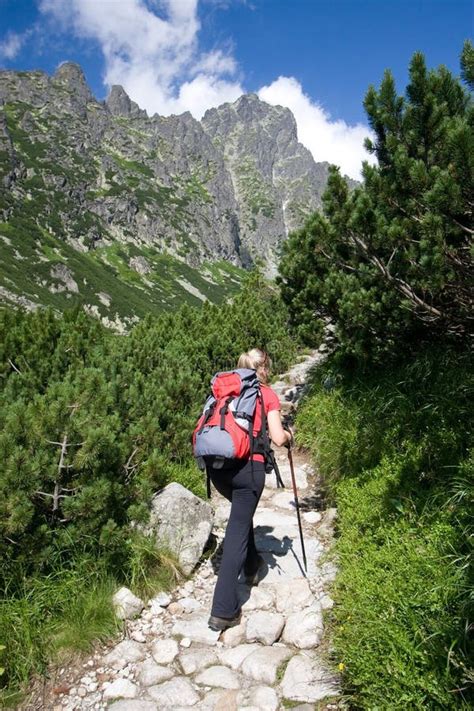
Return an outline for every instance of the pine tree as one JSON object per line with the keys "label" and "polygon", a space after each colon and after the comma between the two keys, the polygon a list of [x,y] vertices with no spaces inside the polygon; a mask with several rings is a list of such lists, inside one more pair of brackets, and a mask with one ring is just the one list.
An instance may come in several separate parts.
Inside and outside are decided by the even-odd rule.
{"label": "pine tree", "polygon": [[4,564],[0,576],[10,589],[21,584],[24,575],[47,572],[57,559],[70,564],[78,554],[101,556],[122,570],[126,558],[132,521],[146,520],[151,495],[169,481],[179,466],[190,470],[194,464],[189,440],[214,372],[234,367],[239,353],[256,345],[268,349],[278,368],[285,368],[294,353],[294,342],[286,330],[287,313],[273,288],[269,288],[259,274],[251,274],[242,293],[231,303],[219,307],[208,304],[197,310],[184,305],[178,312],[143,319],[128,336],[115,336],[78,309],[59,316],[48,310],[26,313],[10,310],[0,311],[0,553]]}
{"label": "pine tree", "polygon": [[[363,185],[350,192],[336,168],[332,169],[324,199],[323,215],[314,217],[287,242],[281,266],[283,296],[302,335],[311,338],[316,317],[329,316],[337,321],[341,338],[348,350],[365,359],[370,353],[392,350],[403,341],[442,336],[463,339],[472,332],[472,254],[474,175],[473,99],[444,66],[428,72],[423,56],[416,52],[410,64],[410,81],[404,97],[398,96],[392,74],[386,71],[379,90],[369,87],[364,104],[374,136],[365,146],[377,157],[377,165],[363,164]],[[468,80],[472,70],[472,45],[466,43],[463,53],[463,76]]]}

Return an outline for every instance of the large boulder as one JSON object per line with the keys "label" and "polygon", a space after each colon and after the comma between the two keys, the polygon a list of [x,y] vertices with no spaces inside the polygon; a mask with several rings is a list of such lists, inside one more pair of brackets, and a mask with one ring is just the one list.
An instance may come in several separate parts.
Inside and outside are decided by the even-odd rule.
{"label": "large boulder", "polygon": [[177,555],[181,568],[185,574],[190,574],[199,560],[210,535],[213,524],[213,511],[210,504],[199,498],[180,484],[175,482],[168,485],[154,496],[151,503],[150,526],[156,537],[158,544],[166,546]]}

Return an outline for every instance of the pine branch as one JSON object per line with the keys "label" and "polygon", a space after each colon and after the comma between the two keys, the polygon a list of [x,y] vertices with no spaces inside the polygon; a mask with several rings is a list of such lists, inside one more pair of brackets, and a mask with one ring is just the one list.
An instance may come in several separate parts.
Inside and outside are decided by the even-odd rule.
{"label": "pine branch", "polygon": [[450,218],[457,226],[468,234],[473,235],[474,235],[474,230],[471,229],[461,223],[453,217],[451,216]]}
{"label": "pine branch", "polygon": [[401,293],[433,317],[428,320],[436,320],[444,317],[443,313],[419,297],[409,283],[398,277],[393,276],[383,261],[370,251],[368,246],[363,239],[353,232],[349,230],[348,235],[352,242],[380,272],[386,280],[393,284]]}
{"label": "pine branch", "polygon": [[325,252],[319,245],[317,248],[318,253],[322,254],[328,261],[335,264],[340,267],[349,271],[358,273],[359,271],[358,269],[341,261],[341,260],[336,259]]}
{"label": "pine branch", "polygon": [[65,468],[64,461],[66,455],[67,447],[67,434],[64,434],[63,441],[61,447],[60,459],[58,466],[57,478],[55,483],[53,499],[53,514],[59,509],[60,489],[60,485],[61,471]]}
{"label": "pine branch", "polygon": [[124,466],[125,478],[126,483],[129,483],[132,475],[138,466],[138,464],[131,465],[133,459],[139,450],[139,448],[135,447]]}
{"label": "pine branch", "polygon": [[15,371],[19,374],[23,374],[21,372],[15,365],[10,358],[8,358],[8,362],[13,369]]}

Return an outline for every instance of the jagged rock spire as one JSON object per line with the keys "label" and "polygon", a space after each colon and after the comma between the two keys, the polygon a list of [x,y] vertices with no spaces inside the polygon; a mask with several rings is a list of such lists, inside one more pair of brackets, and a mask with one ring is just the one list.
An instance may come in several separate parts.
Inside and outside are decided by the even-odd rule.
{"label": "jagged rock spire", "polygon": [[76,63],[67,61],[61,64],[56,71],[54,75],[54,80],[64,85],[74,93],[75,98],[84,102],[93,101],[94,98],[87,84],[85,76],[81,67]]}
{"label": "jagged rock spire", "polygon": [[105,102],[108,109],[113,115],[122,116],[141,116],[146,117],[147,115],[146,111],[141,109],[136,103],[132,101],[124,89],[121,85],[113,85]]}

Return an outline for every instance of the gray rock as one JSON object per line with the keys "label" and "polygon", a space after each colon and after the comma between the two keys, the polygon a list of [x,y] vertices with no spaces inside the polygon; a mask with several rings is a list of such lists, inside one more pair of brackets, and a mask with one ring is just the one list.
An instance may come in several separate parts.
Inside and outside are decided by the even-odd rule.
{"label": "gray rock", "polygon": [[244,611],[258,610],[264,611],[269,610],[273,607],[274,598],[272,589],[268,586],[261,585],[263,586],[252,587],[248,598],[241,607]]}
{"label": "gray rock", "polygon": [[334,606],[334,602],[332,598],[327,594],[323,594],[319,599],[318,601],[320,605],[322,610],[330,609]]}
{"label": "gray rock", "polygon": [[164,592],[160,592],[150,600],[149,605],[151,607],[156,605],[164,608],[168,607],[171,602],[171,597],[168,593]]}
{"label": "gray rock", "polygon": [[131,640],[124,640],[116,646],[104,657],[103,662],[104,665],[118,670],[121,669],[130,663],[134,663],[144,659],[146,654],[146,650],[144,645]]}
{"label": "gray rock", "polygon": [[194,648],[181,652],[179,659],[179,663],[185,675],[187,675],[196,673],[209,666],[216,664],[218,661],[218,657],[213,648],[200,647],[198,648]]}
{"label": "gray rock", "polygon": [[248,703],[261,711],[277,711],[279,708],[279,702],[278,695],[272,687],[266,686],[259,686],[250,690],[248,694]]}
{"label": "gray rock", "polygon": [[306,578],[301,577],[288,581],[283,581],[273,585],[277,611],[281,613],[287,613],[300,610],[314,603],[314,597]]}
{"label": "gray rock", "polygon": [[285,624],[285,619],[281,614],[272,612],[262,611],[258,611],[253,613],[249,616],[247,621],[246,638],[248,642],[260,642],[267,645],[271,645],[279,639]]}
{"label": "gray rock", "polygon": [[177,620],[172,627],[172,635],[177,636],[188,637],[191,641],[199,644],[216,645],[220,634],[219,632],[215,632],[208,627],[208,614],[196,612],[191,614],[188,618]]}
{"label": "gray rock", "polygon": [[322,614],[320,605],[316,602],[311,606],[301,611],[293,613],[287,618],[282,638],[287,644],[291,644],[301,649],[309,649],[316,646],[320,643],[323,633],[324,628]]}
{"label": "gray rock", "polygon": [[189,597],[181,598],[177,601],[182,607],[185,613],[189,613],[194,612],[198,610],[202,607],[200,603],[196,599]]}
{"label": "gray rock", "polygon": [[[256,529],[255,536],[257,548],[262,551],[263,556],[268,565],[268,569],[262,579],[262,583],[266,586],[272,584],[301,578],[304,572],[302,553],[297,526],[291,530],[282,526],[269,532],[266,527]],[[319,559],[324,549],[322,543],[316,538],[305,535],[304,539],[308,566],[307,574],[309,579],[317,577],[320,573]]]}
{"label": "gray rock", "polygon": [[139,629],[135,630],[130,631],[130,638],[140,643],[145,643],[146,641],[146,637],[144,633]]}
{"label": "gray rock", "polygon": [[246,621],[247,620],[243,619],[240,624],[234,627],[229,628],[221,634],[220,640],[225,647],[235,647],[243,642],[245,638],[246,630]]}
{"label": "gray rock", "polygon": [[151,701],[135,699],[135,700],[128,699],[126,700],[120,700],[113,703],[107,706],[108,711],[156,711],[156,704]]}
{"label": "gray rock", "polygon": [[171,668],[159,665],[152,659],[149,658],[137,665],[136,674],[140,685],[146,687],[158,684],[168,680],[173,677],[174,673]]}
{"label": "gray rock", "polygon": [[172,602],[168,607],[168,611],[171,615],[175,616],[179,616],[184,613],[184,610],[179,602]]}
{"label": "gray rock", "polygon": [[[184,260],[195,269],[208,260],[224,259],[236,265],[250,265],[257,255],[265,260],[267,273],[275,272],[278,250],[289,231],[301,226],[306,216],[320,207],[328,173],[328,164],[315,162],[310,152],[298,142],[295,120],[288,109],[263,103],[256,95],[247,95],[207,112],[201,122],[194,119],[188,111],[180,116],[150,117],[132,101],[121,86],[113,85],[105,103],[94,100],[80,67],[65,62],[51,78],[43,72],[0,72],[0,104],[15,104],[13,128],[0,111],[0,149],[6,156],[6,171],[2,179],[10,206],[2,212],[18,208],[31,196],[44,195],[44,204],[32,218],[44,229],[52,228],[49,218],[56,202],[55,218],[59,224],[54,233],[64,233],[64,241],[82,255],[98,246],[124,245],[125,254],[131,244],[139,252],[142,247],[153,270],[157,266],[152,254],[166,253]],[[34,186],[30,166],[23,166],[17,130],[23,130],[44,155],[35,167]],[[165,295],[141,270],[131,288],[159,299]],[[10,273],[13,280],[35,271],[34,259],[24,255],[24,263]],[[174,280],[175,293],[182,295],[185,285]],[[113,303],[119,294],[122,271],[118,269],[119,290],[110,294]],[[212,274],[204,267],[201,274],[212,285]],[[60,130],[67,133],[64,140],[54,140]],[[128,318],[135,316],[131,302]],[[19,292],[20,279],[11,292]]]}
{"label": "gray rock", "polygon": [[154,642],[151,651],[153,658],[157,664],[170,664],[179,653],[179,648],[175,639],[162,639]]}
{"label": "gray rock", "polygon": [[339,692],[335,677],[322,667],[320,663],[313,654],[306,652],[294,656],[289,662],[285,671],[281,685],[281,690],[284,698],[291,700],[312,703],[319,701],[325,698],[337,695]]}
{"label": "gray rock", "polygon": [[[295,466],[295,479],[297,487],[299,493],[308,487],[307,475],[301,466]],[[284,484],[286,488],[291,489],[292,487],[292,483],[290,467],[288,463],[284,461],[284,463],[279,464],[280,473]],[[268,476],[266,482],[268,487],[277,488],[275,476]]]}
{"label": "gray rock", "polygon": [[128,679],[117,679],[109,684],[105,689],[103,693],[103,699],[108,700],[120,698],[131,699],[136,697],[138,693],[138,687]]}
{"label": "gray rock", "polygon": [[209,711],[239,711],[237,704],[237,697],[238,693],[237,690],[227,690],[215,688],[210,691],[206,692],[203,700],[198,704],[197,709],[209,709]]}
{"label": "gray rock", "polygon": [[139,256],[137,257],[132,257],[129,262],[130,268],[134,270],[138,273],[142,275],[146,275],[153,271],[151,266],[145,257]]}
{"label": "gray rock", "polygon": [[50,272],[52,277],[57,280],[61,282],[68,291],[74,293],[79,293],[79,288],[77,283],[73,277],[72,271],[64,264],[57,264],[51,268]]}
{"label": "gray rock", "polygon": [[140,109],[136,103],[130,100],[130,98],[121,85],[113,85],[109,95],[106,100],[106,105],[111,114],[118,116],[122,116],[126,117],[131,116],[138,116],[147,117],[146,111]]}
{"label": "gray rock", "polygon": [[195,682],[204,686],[208,686],[229,689],[240,689],[240,682],[237,674],[226,666],[220,666],[218,665],[207,668],[195,677]]}
{"label": "gray rock", "polygon": [[261,649],[260,645],[256,644],[242,644],[229,649],[220,650],[218,654],[221,663],[229,667],[234,670],[236,670],[240,668],[243,662],[250,654],[258,649]]}
{"label": "gray rock", "polygon": [[318,523],[322,520],[322,516],[320,512],[314,511],[303,512],[302,516],[305,521],[312,524]]}
{"label": "gray rock", "polygon": [[292,656],[293,652],[285,646],[274,646],[270,647],[263,647],[254,651],[244,659],[241,668],[242,673],[258,682],[262,682],[270,685],[275,683],[279,666]]}
{"label": "gray rock", "polygon": [[292,529],[297,529],[297,518],[295,514],[277,511],[265,508],[263,509],[257,509],[257,510],[254,516],[254,527],[263,527],[269,529],[284,529],[290,532],[289,535],[291,535]]}
{"label": "gray rock", "polygon": [[139,615],[145,606],[144,602],[136,596],[126,587],[121,587],[114,595],[112,599],[115,613],[120,619],[131,619]]}
{"label": "gray rock", "polygon": [[272,497],[272,504],[280,508],[295,511],[295,507],[294,494],[290,491],[283,491],[276,494]]}
{"label": "gray rock", "polygon": [[321,577],[325,583],[331,582],[336,579],[337,571],[337,566],[332,561],[327,561],[322,565],[321,570]]}
{"label": "gray rock", "polygon": [[159,685],[149,687],[147,691],[148,695],[157,703],[157,709],[169,708],[174,709],[181,706],[184,707],[194,706],[199,700],[199,696],[195,690],[191,682],[185,677],[178,676]]}
{"label": "gray rock", "polygon": [[[272,107],[271,114],[254,93],[242,97],[233,104],[226,104],[216,109],[208,110],[201,121],[204,129],[212,139],[225,147],[224,155],[227,169],[231,175],[240,210],[239,237],[247,252],[251,254],[257,249],[268,254],[275,250],[278,243],[276,236],[278,229],[282,235],[295,228],[297,221],[297,206],[310,205],[315,209],[315,203],[320,199],[309,194],[308,185],[321,181],[319,170],[315,171],[311,154],[297,142],[296,124],[290,111],[281,107]],[[255,194],[256,184],[261,195],[265,195],[266,210],[255,210]],[[255,221],[249,221],[252,214]]]}
{"label": "gray rock", "polygon": [[153,497],[151,504],[150,525],[155,534],[160,545],[166,545],[177,554],[179,562],[185,574],[189,574],[199,561],[212,529],[213,515],[211,506],[178,483],[171,483]]}

